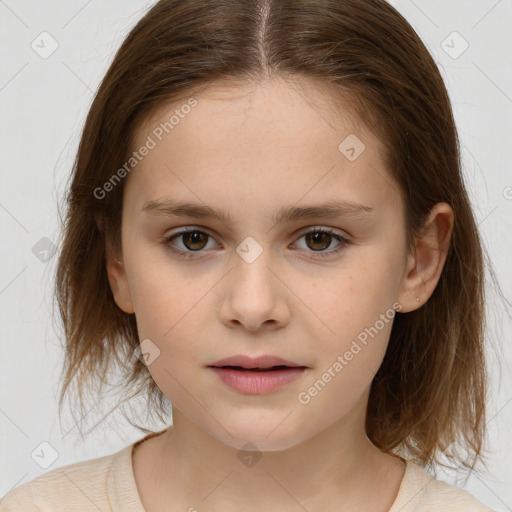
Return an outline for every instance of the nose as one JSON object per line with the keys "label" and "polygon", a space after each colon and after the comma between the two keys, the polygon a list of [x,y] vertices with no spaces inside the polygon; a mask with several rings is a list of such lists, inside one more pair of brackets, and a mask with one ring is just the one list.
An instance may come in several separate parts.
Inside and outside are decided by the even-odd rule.
{"label": "nose", "polygon": [[221,298],[220,319],[223,323],[232,328],[239,325],[250,331],[256,331],[265,326],[272,329],[276,329],[284,326],[290,321],[289,292],[279,276],[280,272],[271,256],[270,250],[264,250],[254,261],[246,260],[237,254],[232,259],[232,267],[221,285]]}

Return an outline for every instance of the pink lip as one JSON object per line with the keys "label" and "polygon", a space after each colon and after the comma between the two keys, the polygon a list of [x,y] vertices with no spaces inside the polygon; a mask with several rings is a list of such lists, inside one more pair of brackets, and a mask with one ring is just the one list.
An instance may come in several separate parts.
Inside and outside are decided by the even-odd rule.
{"label": "pink lip", "polygon": [[[283,386],[296,379],[308,368],[275,356],[266,355],[253,358],[245,355],[237,355],[232,357],[220,360],[209,366],[220,378],[226,385],[239,392],[253,395],[269,393]],[[271,370],[275,366],[283,366],[287,368]],[[252,368],[261,370],[260,371],[248,370]],[[227,366],[240,368],[226,368]]]}
{"label": "pink lip", "polygon": [[210,367],[226,385],[239,392],[254,395],[269,393],[298,378],[306,369],[305,367],[296,367],[279,370],[257,371],[245,370],[238,370],[227,368]]}
{"label": "pink lip", "polygon": [[276,356],[265,355],[256,357],[252,357],[244,355],[236,355],[231,357],[219,360],[209,366],[219,367],[224,366],[239,366],[245,368],[269,368],[273,366],[305,367],[293,362],[291,362]]}

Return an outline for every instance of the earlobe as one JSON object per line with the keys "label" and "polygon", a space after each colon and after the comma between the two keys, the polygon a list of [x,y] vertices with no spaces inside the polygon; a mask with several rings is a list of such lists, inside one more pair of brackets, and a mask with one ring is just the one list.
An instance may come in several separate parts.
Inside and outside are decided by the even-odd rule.
{"label": "earlobe", "polygon": [[107,241],[106,248],[106,264],[107,274],[111,290],[115,301],[118,307],[126,313],[130,314],[134,313],[134,308],[126,274],[123,264],[116,258]]}
{"label": "earlobe", "polygon": [[427,219],[421,236],[416,239],[414,254],[408,255],[401,291],[398,300],[402,307],[401,312],[409,312],[422,306],[432,295],[438,283],[442,273],[448,252],[454,221],[454,215],[452,207],[446,203],[438,203],[432,208]]}

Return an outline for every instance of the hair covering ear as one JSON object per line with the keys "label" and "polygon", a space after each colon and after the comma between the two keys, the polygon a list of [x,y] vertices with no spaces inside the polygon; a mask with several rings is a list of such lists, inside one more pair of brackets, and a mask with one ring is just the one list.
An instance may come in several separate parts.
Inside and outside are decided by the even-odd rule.
{"label": "hair covering ear", "polygon": [[94,217],[97,227],[101,234],[104,234],[104,225],[105,225],[103,216],[98,214],[94,214]]}

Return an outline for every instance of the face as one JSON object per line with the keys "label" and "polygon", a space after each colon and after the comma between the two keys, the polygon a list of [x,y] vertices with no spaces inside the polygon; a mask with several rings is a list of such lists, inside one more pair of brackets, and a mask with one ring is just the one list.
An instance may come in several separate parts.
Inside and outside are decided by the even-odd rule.
{"label": "face", "polygon": [[[327,96],[312,85],[274,81],[251,86],[217,85],[194,96],[195,100],[164,107],[136,133],[134,148],[151,147],[126,179],[122,219],[122,267],[109,275],[117,304],[125,311],[134,314],[152,378],[178,411],[214,438],[238,449],[250,441],[262,450],[281,450],[304,441],[341,423],[356,406],[363,412],[371,382],[385,354],[395,311],[400,311],[408,268],[403,204],[398,189],[383,166],[383,145],[356,119],[334,108]],[[252,376],[236,378],[237,382],[253,384],[253,393],[228,386],[231,373],[214,370],[208,366],[235,355],[280,357],[304,369],[281,371],[285,383],[273,388],[268,384],[280,379],[261,374],[259,389]],[[175,114],[172,129],[162,127]],[[199,208],[176,208],[182,202]],[[221,212],[223,218],[207,215],[210,211]]]}

